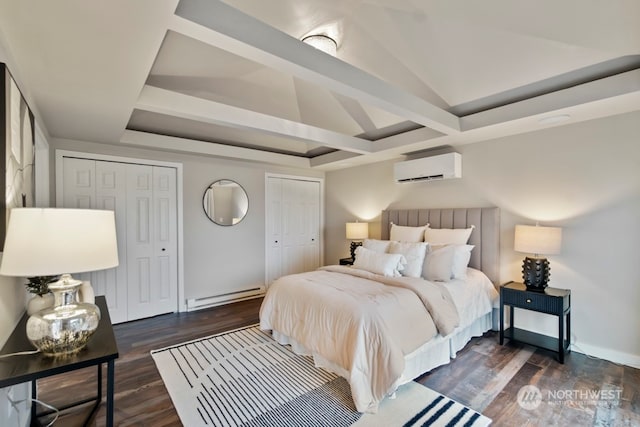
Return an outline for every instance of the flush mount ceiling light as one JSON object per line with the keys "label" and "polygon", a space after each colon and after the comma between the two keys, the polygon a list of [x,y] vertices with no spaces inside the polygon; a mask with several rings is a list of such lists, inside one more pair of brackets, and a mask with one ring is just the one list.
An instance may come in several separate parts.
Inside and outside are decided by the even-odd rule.
{"label": "flush mount ceiling light", "polygon": [[567,114],[561,114],[563,115],[558,115],[543,117],[538,120],[539,124],[554,124],[566,121],[571,119],[571,116]]}
{"label": "flush mount ceiling light", "polygon": [[309,35],[301,39],[303,42],[323,52],[335,57],[337,49],[337,45],[336,41],[332,38],[326,35],[320,34],[316,34],[312,35]]}

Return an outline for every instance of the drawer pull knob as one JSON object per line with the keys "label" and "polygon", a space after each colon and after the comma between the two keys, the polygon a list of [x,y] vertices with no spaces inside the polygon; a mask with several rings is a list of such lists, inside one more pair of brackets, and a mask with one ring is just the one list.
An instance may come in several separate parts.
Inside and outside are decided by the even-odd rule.
{"label": "drawer pull knob", "polygon": [[530,303],[533,301],[531,299],[527,298],[526,301],[526,303]]}

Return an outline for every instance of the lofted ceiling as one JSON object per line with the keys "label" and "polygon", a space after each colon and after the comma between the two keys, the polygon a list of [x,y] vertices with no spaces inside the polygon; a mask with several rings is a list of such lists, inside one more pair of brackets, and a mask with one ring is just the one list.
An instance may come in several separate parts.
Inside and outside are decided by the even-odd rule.
{"label": "lofted ceiling", "polygon": [[[533,2],[501,0],[270,0],[111,0],[107,2],[0,0],[0,33],[35,111],[52,137],[193,153],[328,170],[389,159],[444,145],[453,146],[632,111],[640,109],[640,1],[544,0]],[[326,34],[338,42],[335,58],[299,41],[309,34]]]}

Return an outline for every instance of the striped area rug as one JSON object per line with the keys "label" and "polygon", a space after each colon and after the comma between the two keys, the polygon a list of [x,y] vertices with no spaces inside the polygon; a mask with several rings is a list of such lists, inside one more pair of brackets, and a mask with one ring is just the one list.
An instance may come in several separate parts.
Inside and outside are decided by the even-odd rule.
{"label": "striped area rug", "polygon": [[377,414],[361,414],[355,410],[347,380],[315,367],[311,357],[296,355],[287,347],[280,345],[256,326],[244,328],[150,352],[155,362],[183,424],[188,427],[203,426],[359,426],[467,426],[480,427],[489,425],[492,420],[428,388],[414,382],[399,387],[396,399],[384,399]]}

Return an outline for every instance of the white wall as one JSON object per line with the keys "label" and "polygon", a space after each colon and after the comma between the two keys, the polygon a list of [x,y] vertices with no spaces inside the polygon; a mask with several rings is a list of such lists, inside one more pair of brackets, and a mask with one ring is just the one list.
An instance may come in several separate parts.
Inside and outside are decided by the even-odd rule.
{"label": "white wall", "polygon": [[[572,289],[572,342],[590,354],[640,367],[640,309],[640,276],[637,272],[638,258],[637,242],[640,237],[640,113],[634,113],[543,130],[455,148],[463,154],[463,178],[456,180],[394,184],[391,161],[328,173],[326,179],[327,263],[334,263],[348,254],[348,244],[344,235],[345,222],[357,219],[372,221],[371,236],[379,236],[379,213],[384,208],[469,207],[497,206],[501,208],[501,280],[521,281],[521,263],[525,254],[513,252],[513,234],[515,224],[535,224],[559,226],[563,228],[562,254],[549,257],[551,264],[551,286]],[[557,323],[552,316],[517,311],[517,326],[551,335],[557,334]]]}
{"label": "white wall", "polygon": [[[0,276],[0,346],[2,346],[6,341],[23,313],[25,309],[25,288],[22,284],[24,280],[17,278]],[[17,83],[21,87],[18,74],[14,68],[8,51],[3,44],[3,38],[0,29],[0,62],[4,62],[8,67]]]}
{"label": "white wall", "polygon": [[[54,139],[51,144],[52,154],[59,149],[136,158],[176,162],[183,163],[184,199],[184,271],[186,299],[206,297],[223,293],[230,290],[244,289],[264,285],[265,277],[265,194],[265,173],[279,173],[304,176],[323,177],[323,172],[277,167],[263,164],[202,156],[177,154],[113,145]],[[222,178],[237,181],[248,193],[249,207],[247,216],[236,226],[218,226],[208,219],[203,209],[203,194],[212,182]],[[56,200],[53,187],[51,200]],[[52,162],[51,171],[53,175],[55,167]],[[54,174],[50,182],[55,182]]]}
{"label": "white wall", "polygon": [[[4,345],[25,310],[26,293],[23,278],[5,277],[0,275],[0,347]],[[31,390],[30,383],[24,383],[0,389],[0,425],[23,426],[30,425],[30,398]],[[7,65],[21,90],[26,90],[20,79],[20,74],[8,50],[4,44],[4,37],[0,28],[0,61]],[[41,128],[38,138],[40,153],[46,149],[47,143]],[[22,93],[30,107],[34,105],[28,94]],[[38,119],[36,115],[36,126],[39,126]],[[0,260],[3,255],[0,251]]]}

